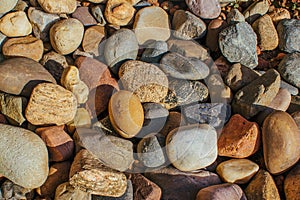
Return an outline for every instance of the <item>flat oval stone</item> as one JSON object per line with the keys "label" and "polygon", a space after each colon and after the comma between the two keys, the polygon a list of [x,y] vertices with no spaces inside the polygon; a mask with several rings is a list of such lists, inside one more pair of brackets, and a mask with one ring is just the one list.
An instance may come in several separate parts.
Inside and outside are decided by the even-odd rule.
{"label": "flat oval stone", "polygon": [[9,0],[11,1],[2,0],[0,3],[0,14],[3,14],[10,11],[11,10],[15,7],[18,1],[19,0]]}
{"label": "flat oval stone", "polygon": [[49,171],[48,166],[48,152],[45,143],[34,133],[28,130],[21,128],[16,127],[9,125],[0,124],[0,132],[1,138],[5,138],[0,141],[0,157],[1,161],[0,164],[0,168],[1,174],[15,183],[23,187],[32,189],[40,187],[46,180]]}
{"label": "flat oval stone", "polygon": [[27,58],[11,58],[13,59],[8,59],[0,63],[0,90],[7,93],[18,95],[22,93],[23,89],[31,83],[45,81],[56,83],[55,79],[51,75],[42,65],[35,61]]}
{"label": "flat oval stone", "polygon": [[300,88],[300,70],[298,66],[299,66],[300,62],[300,53],[293,53],[291,54],[287,54],[282,60],[279,64],[278,69],[279,72],[283,78],[284,79],[289,83],[297,87],[298,88]]}
{"label": "flat oval stone", "polygon": [[203,62],[200,60],[196,58],[188,58],[181,55],[180,54],[171,52],[163,56],[160,67],[166,74],[166,75],[171,76],[175,78],[193,80],[198,80],[206,78],[209,74],[209,69],[207,65]]}
{"label": "flat oval stone", "polygon": [[77,101],[73,93],[69,91],[58,85],[50,83],[41,83],[34,88],[30,97],[25,113],[26,118],[31,124],[36,125],[44,125],[51,124],[62,125],[72,121],[75,116],[77,109]]}
{"label": "flat oval stone", "polygon": [[77,6],[76,0],[37,0],[40,5],[45,11],[49,13],[62,14],[69,14],[74,12]]}
{"label": "flat oval stone", "polygon": [[221,11],[221,7],[218,1],[219,0],[186,0],[186,3],[191,11],[196,15],[202,18],[207,19],[212,19],[216,18],[220,15]]}
{"label": "flat oval stone", "polygon": [[273,174],[277,174],[281,173],[285,171],[291,167],[299,160],[300,156],[300,148],[298,144],[300,143],[300,137],[299,130],[296,123],[293,119],[288,113],[281,111],[275,111],[268,116],[263,123],[262,132],[263,145],[264,155],[265,164],[269,172]]}
{"label": "flat oval stone", "polygon": [[206,124],[196,124],[192,125],[185,126],[172,130],[168,135],[166,141],[166,151],[169,159],[172,164],[178,169],[182,171],[191,171],[203,168],[208,166],[216,160],[217,156],[217,134],[214,128]]}

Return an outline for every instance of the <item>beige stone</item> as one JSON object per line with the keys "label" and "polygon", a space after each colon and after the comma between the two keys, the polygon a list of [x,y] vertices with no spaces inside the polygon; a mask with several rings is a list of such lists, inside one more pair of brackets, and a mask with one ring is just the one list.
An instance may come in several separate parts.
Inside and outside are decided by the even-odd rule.
{"label": "beige stone", "polygon": [[76,0],[37,0],[40,5],[45,11],[49,13],[62,14],[66,13],[67,14],[73,13],[76,10],[77,4]]}
{"label": "beige stone", "polygon": [[129,0],[108,0],[106,4],[105,12],[104,15],[105,15],[106,19],[110,24],[122,26],[126,25],[130,22],[133,17],[135,12],[135,8],[133,6],[131,1]]}
{"label": "beige stone", "polygon": [[1,0],[0,3],[0,14],[3,14],[10,11],[11,10],[15,7],[18,1],[19,0],[8,0],[10,1],[6,0]]}
{"label": "beige stone", "polygon": [[283,8],[275,8],[274,11],[273,11],[270,13],[269,14],[272,20],[275,24],[278,24],[279,21],[283,19],[289,19],[291,18],[290,13],[287,9]]}
{"label": "beige stone", "polygon": [[68,123],[67,125],[69,132],[74,133],[74,132],[76,128],[80,128],[84,127],[86,128],[90,128],[91,124],[91,118],[88,112],[85,108],[78,108],[75,116],[72,122]]}
{"label": "beige stone", "polygon": [[92,195],[87,191],[85,191],[72,187],[69,182],[67,182],[60,184],[56,189],[55,196],[54,200],[75,200],[79,199],[84,200],[92,200]]}
{"label": "beige stone", "polygon": [[92,26],[85,31],[82,43],[83,50],[86,52],[91,53],[96,56],[99,56],[99,45],[104,38],[105,40],[106,35],[104,26]]}

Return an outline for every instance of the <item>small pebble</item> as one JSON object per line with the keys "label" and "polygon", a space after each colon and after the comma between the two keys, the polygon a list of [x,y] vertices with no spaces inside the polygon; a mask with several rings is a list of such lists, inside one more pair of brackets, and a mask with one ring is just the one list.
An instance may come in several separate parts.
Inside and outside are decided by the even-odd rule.
{"label": "small pebble", "polygon": [[48,13],[59,14],[69,14],[73,13],[76,9],[77,5],[76,0],[37,0],[37,1],[42,8]]}
{"label": "small pebble", "polygon": [[221,7],[218,0],[210,0],[212,1],[206,0],[187,0],[185,1],[190,10],[196,15],[202,18],[207,19],[212,19],[216,18],[220,15],[221,11]]}
{"label": "small pebble", "polygon": [[91,116],[90,116],[88,111],[84,108],[78,108],[75,116],[73,120],[67,124],[67,126],[69,133],[74,133],[77,127],[78,128],[90,128],[91,126]]}
{"label": "small pebble", "polygon": [[270,13],[269,14],[271,18],[274,23],[275,24],[277,25],[281,20],[285,19],[289,19],[291,18],[290,13],[287,9],[283,8],[276,8]]}
{"label": "small pebble", "polygon": [[85,7],[81,6],[82,7],[78,7],[75,11],[75,12],[72,13],[72,17],[79,20],[84,26],[89,26],[98,24],[97,23],[97,22],[89,11],[89,7]]}
{"label": "small pebble", "polygon": [[240,22],[244,22],[245,20],[245,18],[241,12],[237,9],[232,9],[227,15],[227,22],[228,24],[232,24]]}
{"label": "small pebble", "polygon": [[294,53],[290,54],[287,54],[278,65],[278,70],[282,77],[284,79],[289,83],[295,86],[300,89],[300,70],[298,66],[299,66],[300,62],[300,53]]}
{"label": "small pebble", "polygon": [[217,51],[219,48],[218,39],[220,31],[224,29],[227,25],[226,21],[219,19],[213,19],[208,25],[206,39],[205,43],[208,48],[212,51]]}
{"label": "small pebble", "polygon": [[103,14],[104,6],[102,5],[97,5],[91,8],[92,15],[94,16],[94,17],[98,22],[100,26],[104,26],[106,25],[106,21]]}
{"label": "small pebble", "polygon": [[115,25],[124,26],[128,24],[131,20],[133,17],[135,13],[135,9],[132,4],[129,0],[108,0],[106,4],[105,12],[104,14],[106,19],[108,23]]}

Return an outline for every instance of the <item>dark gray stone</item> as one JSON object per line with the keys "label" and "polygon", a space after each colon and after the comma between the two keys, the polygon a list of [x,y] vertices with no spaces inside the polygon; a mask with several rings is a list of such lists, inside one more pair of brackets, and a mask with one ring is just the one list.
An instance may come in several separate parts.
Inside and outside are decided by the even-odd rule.
{"label": "dark gray stone", "polygon": [[280,50],[284,51],[289,53],[298,52],[300,51],[300,21],[296,19],[284,19],[280,21],[277,27],[277,30],[279,38],[279,46]]}
{"label": "dark gray stone", "polygon": [[105,9],[103,5],[97,5],[91,8],[91,12],[92,14],[99,23],[99,25],[103,26],[106,25],[106,21],[105,19],[102,11]]}
{"label": "dark gray stone", "polygon": [[[280,63],[278,67],[278,70],[284,80],[285,80],[289,83],[297,87],[298,88],[300,88],[300,53],[294,53],[290,54],[287,54]],[[299,33],[300,35],[300,32]],[[300,40],[299,41],[300,43]]]}
{"label": "dark gray stone", "polygon": [[166,42],[164,41],[155,41],[146,46],[146,48],[141,57],[141,61],[153,63],[159,63],[162,57],[168,50],[168,46]]}
{"label": "dark gray stone", "polygon": [[251,26],[246,22],[240,22],[226,28],[219,33],[219,46],[222,53],[230,62],[238,62],[250,68],[255,68],[258,64],[258,59],[256,51],[257,41],[257,37]]}
{"label": "dark gray stone", "polygon": [[168,116],[169,114],[168,110],[164,108],[161,104],[155,103],[145,103],[143,104],[144,114],[144,118],[146,119],[163,118]]}
{"label": "dark gray stone", "polygon": [[104,196],[92,195],[92,200],[133,200],[133,188],[131,180],[127,180],[127,188],[124,194],[120,197],[106,197]]}

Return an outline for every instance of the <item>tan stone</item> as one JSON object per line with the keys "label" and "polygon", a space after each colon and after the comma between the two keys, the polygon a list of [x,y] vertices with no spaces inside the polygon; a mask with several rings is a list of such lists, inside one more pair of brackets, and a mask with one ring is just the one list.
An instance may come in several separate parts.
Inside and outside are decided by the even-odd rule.
{"label": "tan stone", "polygon": [[270,12],[269,15],[274,23],[277,24],[278,24],[279,21],[283,19],[289,19],[291,18],[290,13],[287,9],[283,8],[275,8],[273,12],[272,10],[271,14]]}
{"label": "tan stone", "polygon": [[46,12],[50,13],[61,14],[65,14],[63,13],[69,14],[74,12],[77,6],[76,0],[37,0],[40,5]]}
{"label": "tan stone", "polygon": [[104,26],[94,26],[90,27],[85,31],[82,43],[83,50],[86,52],[91,53],[96,56],[99,56],[99,45],[104,38],[105,40],[106,35]]}
{"label": "tan stone", "polygon": [[68,123],[67,125],[69,132],[74,133],[75,129],[81,127],[90,128],[91,124],[91,118],[88,111],[84,108],[78,108],[75,116],[71,123]]}
{"label": "tan stone", "polygon": [[295,200],[299,199],[300,195],[300,165],[299,163],[293,167],[286,177],[284,181],[284,191],[286,199],[287,200]]}
{"label": "tan stone", "polygon": [[69,182],[67,182],[60,184],[56,189],[55,196],[54,200],[73,200],[77,199],[86,200],[92,200],[92,196],[88,191],[84,191],[76,188],[76,189],[69,184]]}
{"label": "tan stone", "polygon": [[107,21],[112,24],[115,25],[123,26],[128,24],[133,17],[135,12],[135,8],[133,6],[131,1],[129,0],[108,0],[106,4],[106,6],[104,14],[106,18]]}
{"label": "tan stone", "polygon": [[218,38],[219,32],[227,26],[227,22],[221,19],[215,19],[211,21],[208,26],[207,31],[206,44],[208,48],[212,51],[217,51],[219,49],[218,42]]}
{"label": "tan stone", "polygon": [[37,125],[43,125],[52,124],[61,125],[70,122],[74,117],[76,113],[77,109],[77,102],[75,96],[69,91],[58,85],[50,83],[42,83],[37,85],[33,90],[26,109],[25,114],[26,119],[32,124]]}
{"label": "tan stone", "polygon": [[9,0],[11,1],[2,0],[0,3],[0,14],[2,14],[8,12],[14,8],[18,1],[19,0]]}

